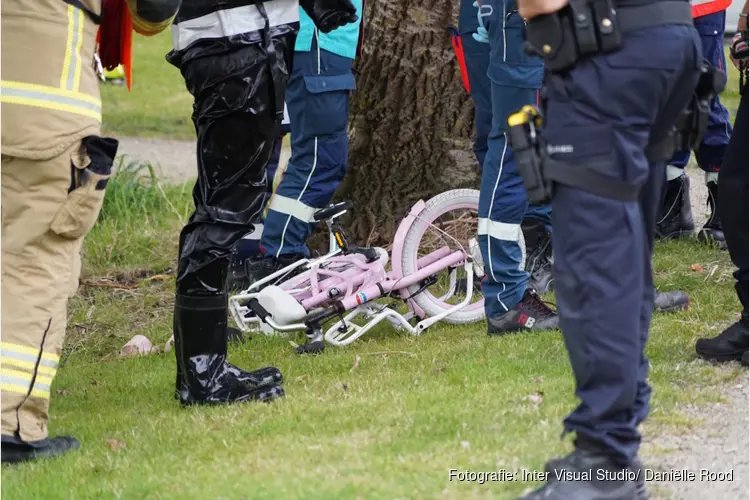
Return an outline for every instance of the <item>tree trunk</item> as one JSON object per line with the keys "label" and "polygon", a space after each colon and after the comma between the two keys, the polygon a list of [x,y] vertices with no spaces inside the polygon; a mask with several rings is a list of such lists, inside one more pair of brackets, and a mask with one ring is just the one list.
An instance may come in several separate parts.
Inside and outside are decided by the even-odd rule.
{"label": "tree trunk", "polygon": [[399,222],[419,198],[426,200],[444,190],[477,185],[479,172],[472,150],[473,122],[473,105],[463,86],[448,27],[456,25],[459,1],[454,0],[369,0],[366,4],[363,53],[354,64],[357,88],[351,99],[349,171],[337,194],[337,200],[349,199],[354,202],[353,215],[342,222],[353,241],[361,245],[386,245],[391,242]]}

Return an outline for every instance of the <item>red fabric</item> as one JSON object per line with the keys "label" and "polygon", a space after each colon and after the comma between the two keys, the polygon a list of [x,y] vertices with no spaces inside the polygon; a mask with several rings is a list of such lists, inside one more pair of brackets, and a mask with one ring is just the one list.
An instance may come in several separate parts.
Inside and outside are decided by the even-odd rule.
{"label": "red fabric", "polygon": [[465,88],[468,93],[470,93],[470,86],[467,69],[465,61],[463,47],[461,38],[458,33],[453,33],[451,42],[459,65],[459,66],[463,83]]}
{"label": "red fabric", "polygon": [[693,5],[692,8],[692,17],[695,18],[701,17],[728,9],[732,2],[732,0],[713,0],[713,1],[705,3]]}
{"label": "red fabric", "polygon": [[102,5],[101,23],[97,35],[97,41],[99,45],[99,55],[103,68],[111,70],[122,64],[125,71],[125,77],[128,89],[130,92],[132,83],[132,20],[125,0],[103,0]]}

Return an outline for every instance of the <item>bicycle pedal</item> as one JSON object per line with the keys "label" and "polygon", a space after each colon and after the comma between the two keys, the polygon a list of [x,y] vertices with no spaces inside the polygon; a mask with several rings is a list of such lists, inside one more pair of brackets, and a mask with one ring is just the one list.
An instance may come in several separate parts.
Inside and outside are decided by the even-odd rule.
{"label": "bicycle pedal", "polygon": [[325,344],[321,341],[313,341],[299,346],[295,349],[296,353],[300,355],[305,354],[319,354],[323,353],[325,349]]}

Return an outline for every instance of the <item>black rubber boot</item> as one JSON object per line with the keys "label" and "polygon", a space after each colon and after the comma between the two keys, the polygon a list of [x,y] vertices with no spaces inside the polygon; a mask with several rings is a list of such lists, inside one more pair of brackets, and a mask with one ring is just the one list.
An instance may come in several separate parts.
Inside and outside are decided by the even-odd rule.
{"label": "black rubber boot", "polygon": [[2,435],[1,442],[1,463],[8,464],[32,461],[41,458],[58,456],[81,447],[75,437],[63,436],[54,437],[32,442],[25,442],[18,437],[7,435]]}
{"label": "black rubber boot", "polygon": [[[649,496],[645,478],[646,473],[643,463],[639,457],[635,457],[628,468],[637,473],[636,481],[636,500],[648,500]],[[550,460],[546,465],[545,470],[548,480],[556,480],[560,471],[564,469],[566,465],[564,457],[561,457]]]}
{"label": "black rubber boot", "polygon": [[615,463],[610,456],[597,450],[585,448],[578,445],[574,452],[564,457],[556,459],[547,464],[546,468],[553,472],[547,476],[547,482],[540,488],[524,496],[522,500],[639,500],[635,478],[638,473],[629,467],[623,467]]}
{"label": "black rubber boot", "polygon": [[655,235],[657,239],[673,239],[688,236],[693,236],[695,226],[694,225],[691,207],[689,190],[690,188],[690,181],[688,175],[684,174],[679,177],[667,182],[665,188],[665,192],[660,213],[658,219]]}
{"label": "black rubber boot", "polygon": [[181,405],[234,403],[253,400],[270,401],[284,395],[281,385],[283,381],[281,372],[277,368],[268,367],[248,373],[227,362],[227,299],[225,295],[203,296],[193,296],[177,295],[175,302],[175,340],[175,350],[178,366],[182,374],[180,393]]}
{"label": "black rubber boot", "polygon": [[685,310],[689,308],[689,296],[684,291],[676,291],[662,292],[657,290],[655,295],[654,306],[654,311],[664,313],[673,312],[681,310]]}
{"label": "black rubber boot", "polygon": [[559,322],[557,313],[548,306],[533,289],[528,288],[525,292],[522,300],[503,315],[496,317],[488,317],[488,335],[492,336],[521,331],[542,330],[548,330],[557,329]]}
{"label": "black rubber boot", "polygon": [[721,249],[727,248],[720,218],[717,208],[718,201],[718,186],[716,182],[710,182],[707,184],[708,194],[707,204],[710,211],[710,218],[699,232],[698,237],[699,241],[716,244]]}
{"label": "black rubber boot", "polygon": [[525,268],[530,274],[529,286],[533,288],[538,294],[543,295],[550,291],[554,280],[552,268],[553,261],[552,254],[551,233],[548,232],[542,222],[532,219],[525,219],[521,225],[526,245],[527,260]]}
{"label": "black rubber boot", "polygon": [[709,338],[699,339],[696,343],[696,353],[702,358],[707,360],[720,362],[737,361],[742,361],[742,357],[750,348],[750,338],[748,330],[748,317],[746,311],[740,320],[727,328],[720,334],[713,338]]}

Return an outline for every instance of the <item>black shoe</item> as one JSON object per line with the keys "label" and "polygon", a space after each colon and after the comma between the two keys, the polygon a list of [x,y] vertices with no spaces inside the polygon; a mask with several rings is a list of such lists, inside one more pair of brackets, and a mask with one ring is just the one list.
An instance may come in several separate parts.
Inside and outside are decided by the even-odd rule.
{"label": "black shoe", "polygon": [[711,213],[709,219],[697,235],[700,242],[716,244],[720,249],[727,249],[721,222],[717,208],[718,198],[718,187],[716,182],[710,182],[707,184],[708,194],[707,206],[708,205]]}
{"label": "black shoe", "polygon": [[203,296],[176,295],[175,304],[174,330],[175,340],[175,351],[179,371],[183,375],[176,380],[180,383],[179,397],[182,405],[231,403],[254,400],[270,401],[285,395],[282,388],[283,378],[281,373],[277,368],[267,367],[251,372],[244,371],[227,362],[227,299],[225,295]]}
{"label": "black shoe", "polygon": [[[648,500],[649,496],[645,478],[645,469],[640,457],[635,457],[628,468],[637,473],[636,481],[636,495],[635,500]],[[565,457],[560,457],[558,458],[552,459],[546,464],[545,469],[548,481],[557,480],[559,472],[567,467],[567,463],[565,461]]]}
{"label": "black shoe", "polygon": [[41,458],[58,456],[79,448],[80,446],[78,442],[74,437],[66,436],[60,436],[32,442],[24,442],[19,438],[8,435],[2,435],[1,450],[1,463],[6,464],[17,463],[35,460]]}
{"label": "black shoe", "polygon": [[745,351],[742,356],[740,361],[742,365],[747,367],[749,364],[749,352],[747,351]]}
{"label": "black shoe", "polygon": [[689,305],[689,297],[684,291],[672,291],[666,292],[656,291],[654,306],[654,312],[671,312],[688,309]]}
{"label": "black shoe", "polygon": [[543,223],[534,219],[525,219],[522,224],[522,229],[526,245],[526,250],[527,256],[525,268],[530,274],[529,284],[538,294],[542,295],[546,293],[551,289],[554,278],[552,270],[553,259],[552,254],[551,234],[546,229]]}
{"label": "black shoe", "polygon": [[499,317],[488,317],[488,335],[492,336],[527,330],[550,330],[558,328],[558,317],[555,311],[548,306],[533,289],[527,289],[521,301],[504,314]]}
{"label": "black shoe", "polygon": [[[238,241],[232,249],[227,276],[227,290],[231,292],[234,291],[238,292],[247,289],[250,284],[247,274],[246,261],[251,260],[254,256],[258,256],[260,252],[259,239],[247,239],[247,234],[246,237]],[[261,231],[262,225],[256,225],[248,235],[253,234],[256,230]]]}
{"label": "black shoe", "polygon": [[236,328],[232,327],[227,327],[227,343],[243,343],[245,339],[242,331]]}
{"label": "black shoe", "polygon": [[655,235],[657,239],[673,239],[685,236],[693,236],[695,226],[693,220],[691,208],[689,191],[690,183],[689,178],[685,173],[679,177],[667,182],[665,188],[665,192],[660,213],[658,219]]}
{"label": "black shoe", "polygon": [[712,361],[724,362],[731,361],[740,361],[750,348],[750,339],[748,331],[748,318],[745,314],[738,322],[731,325],[716,337],[699,339],[696,343],[696,352],[701,358]]}
{"label": "black shoe", "polygon": [[545,485],[523,497],[521,500],[632,500],[641,499],[637,495],[637,486],[635,480],[636,472],[628,468],[624,468],[613,462],[609,456],[595,451],[577,447],[575,451],[565,457],[553,460],[551,464],[547,464],[546,468],[552,471],[548,476]]}
{"label": "black shoe", "polygon": [[[245,267],[248,283],[248,287],[255,283],[292,264],[304,257],[297,255],[288,255],[275,258],[263,257],[245,260]],[[304,266],[299,266],[283,277],[287,279],[294,276],[300,272]],[[263,285],[258,288],[253,290],[255,292],[259,291],[266,285]],[[272,285],[272,282],[267,283]]]}

